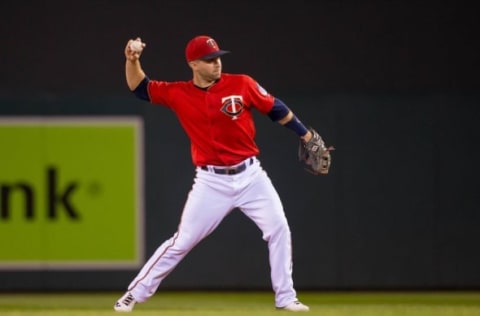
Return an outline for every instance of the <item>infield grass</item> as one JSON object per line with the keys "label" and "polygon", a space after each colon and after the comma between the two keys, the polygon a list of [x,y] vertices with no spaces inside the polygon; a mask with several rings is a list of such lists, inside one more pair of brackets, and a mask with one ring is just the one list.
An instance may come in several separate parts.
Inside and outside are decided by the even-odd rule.
{"label": "infield grass", "polygon": [[[300,292],[299,297],[301,301],[310,306],[311,310],[307,315],[336,316],[369,316],[374,315],[389,316],[480,316],[480,292],[436,292],[422,293],[408,292],[403,293],[335,292]],[[212,315],[221,316],[245,315],[249,316],[266,315],[283,315],[292,313],[275,310],[273,303],[273,293],[267,292],[164,292],[160,291],[144,304],[137,304],[132,315],[150,315],[177,316],[196,315],[207,316]],[[0,293],[0,316],[48,316],[73,315],[71,316],[121,315],[113,311],[113,304],[123,293],[68,293],[63,294],[55,293]]]}

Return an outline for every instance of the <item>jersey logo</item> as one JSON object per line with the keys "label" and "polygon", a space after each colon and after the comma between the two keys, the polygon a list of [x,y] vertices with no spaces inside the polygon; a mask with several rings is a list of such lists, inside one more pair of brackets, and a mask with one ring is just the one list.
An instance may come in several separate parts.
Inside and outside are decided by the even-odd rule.
{"label": "jersey logo", "polygon": [[221,99],[222,103],[222,106],[221,111],[232,118],[232,120],[236,120],[241,113],[242,113],[244,107],[243,102],[243,97],[240,95],[232,95],[230,96],[224,97]]}

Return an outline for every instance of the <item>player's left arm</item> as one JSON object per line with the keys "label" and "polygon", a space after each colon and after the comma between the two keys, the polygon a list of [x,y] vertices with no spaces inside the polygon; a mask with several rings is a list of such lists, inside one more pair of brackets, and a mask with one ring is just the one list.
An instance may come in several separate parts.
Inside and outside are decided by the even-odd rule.
{"label": "player's left arm", "polygon": [[328,174],[331,163],[331,157],[330,152],[335,149],[333,146],[327,148],[321,136],[312,128],[306,128],[304,125],[296,116],[281,100],[274,98],[274,103],[271,110],[267,114],[271,119],[292,130],[300,136],[300,140],[298,150],[298,154],[299,160],[305,163],[308,171],[315,175]]}
{"label": "player's left arm", "polygon": [[288,108],[284,102],[277,98],[274,98],[274,103],[272,109],[267,114],[273,122],[275,121],[284,126],[294,131],[303,141],[308,142],[312,136],[311,131],[305,127],[305,126],[292,111]]}

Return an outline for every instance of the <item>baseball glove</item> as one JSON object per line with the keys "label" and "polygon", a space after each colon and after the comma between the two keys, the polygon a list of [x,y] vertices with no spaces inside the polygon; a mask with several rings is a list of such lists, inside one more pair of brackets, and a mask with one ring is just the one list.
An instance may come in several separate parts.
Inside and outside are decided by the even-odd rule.
{"label": "baseball glove", "polygon": [[306,165],[306,170],[315,175],[324,175],[328,174],[331,164],[331,156],[330,151],[333,151],[335,148],[331,146],[327,148],[324,142],[321,137],[313,128],[308,128],[312,135],[311,139],[307,142],[300,140],[298,151],[298,156],[300,161]]}

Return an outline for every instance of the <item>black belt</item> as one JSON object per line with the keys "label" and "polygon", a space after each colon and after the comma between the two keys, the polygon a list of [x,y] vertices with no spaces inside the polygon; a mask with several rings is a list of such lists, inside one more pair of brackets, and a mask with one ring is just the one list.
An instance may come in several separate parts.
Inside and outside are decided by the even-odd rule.
{"label": "black belt", "polygon": [[251,158],[246,162],[243,162],[242,164],[232,167],[211,167],[211,169],[210,169],[206,166],[202,166],[200,167],[201,169],[206,171],[210,171],[210,170],[217,174],[228,175],[233,175],[238,174],[246,170],[247,166],[252,165],[255,159]]}

